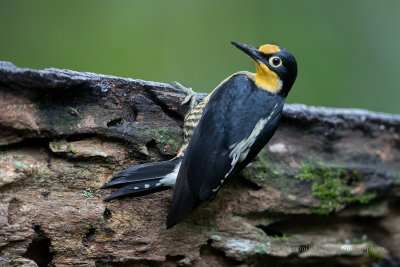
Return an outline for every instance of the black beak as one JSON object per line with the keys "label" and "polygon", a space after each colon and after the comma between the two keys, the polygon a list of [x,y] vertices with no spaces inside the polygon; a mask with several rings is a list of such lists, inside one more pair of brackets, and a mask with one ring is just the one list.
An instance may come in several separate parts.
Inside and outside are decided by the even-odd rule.
{"label": "black beak", "polygon": [[260,53],[258,49],[254,47],[244,44],[232,41],[231,43],[239,49],[246,53],[248,55],[254,60],[257,61],[261,61]]}

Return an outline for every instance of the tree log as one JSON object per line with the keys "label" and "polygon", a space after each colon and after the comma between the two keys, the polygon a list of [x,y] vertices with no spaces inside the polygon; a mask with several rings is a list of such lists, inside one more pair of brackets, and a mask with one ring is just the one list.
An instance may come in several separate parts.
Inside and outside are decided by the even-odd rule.
{"label": "tree log", "polygon": [[345,264],[351,265],[398,264],[400,256],[400,116],[355,109],[339,109],[307,106],[296,104],[286,105],[280,127],[275,135],[250,166],[220,191],[214,200],[203,204],[185,220],[169,230],[165,229],[166,216],[172,199],[172,189],[148,195],[106,202],[102,199],[112,191],[99,189],[114,174],[131,165],[174,158],[183,140],[182,125],[188,107],[179,104],[185,96],[167,84],[55,69],[35,70],[18,68],[7,62],[0,63],[0,266],[188,266],[214,266],[282,264],[326,265]]}

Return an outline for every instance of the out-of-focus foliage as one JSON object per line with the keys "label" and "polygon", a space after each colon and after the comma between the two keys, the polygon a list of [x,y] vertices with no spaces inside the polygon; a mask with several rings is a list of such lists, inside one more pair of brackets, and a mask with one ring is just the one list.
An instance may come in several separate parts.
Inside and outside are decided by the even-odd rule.
{"label": "out-of-focus foliage", "polygon": [[275,43],[287,48],[297,57],[299,68],[298,79],[287,101],[315,105],[366,108],[381,111],[400,113],[400,89],[398,83],[400,72],[400,1],[347,0],[325,1],[316,0],[298,1],[241,1],[237,0],[223,1],[144,1],[53,1],[3,0],[0,4],[0,60],[10,61],[21,67],[37,68],[56,67],[165,82],[176,80],[199,91],[210,92],[222,79],[238,70],[254,70],[251,61],[241,52],[228,43],[233,40],[256,46],[266,43]]}

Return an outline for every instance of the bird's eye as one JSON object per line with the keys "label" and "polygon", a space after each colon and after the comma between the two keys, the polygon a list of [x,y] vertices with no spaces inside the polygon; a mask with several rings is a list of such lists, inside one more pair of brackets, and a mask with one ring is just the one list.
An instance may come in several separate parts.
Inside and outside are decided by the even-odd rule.
{"label": "bird's eye", "polygon": [[269,63],[272,67],[276,68],[282,65],[282,61],[279,57],[275,56],[274,56],[269,59]]}

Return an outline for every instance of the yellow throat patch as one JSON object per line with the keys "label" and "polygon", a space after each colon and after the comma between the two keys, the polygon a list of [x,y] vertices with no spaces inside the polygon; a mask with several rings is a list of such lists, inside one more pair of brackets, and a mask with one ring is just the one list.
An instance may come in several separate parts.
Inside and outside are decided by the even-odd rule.
{"label": "yellow throat patch", "polygon": [[[282,87],[282,82],[278,75],[274,72],[270,70],[268,66],[261,62],[253,60],[256,68],[256,73],[254,74],[255,78],[255,84],[262,89],[267,91],[271,93],[275,93],[279,92]],[[273,54],[281,51],[279,47],[275,45],[266,44],[259,47],[258,49],[261,53],[266,54]]]}
{"label": "yellow throat patch", "polygon": [[254,63],[256,68],[256,72],[254,75],[255,79],[255,83],[258,87],[271,93],[275,93],[279,92],[282,87],[282,82],[278,75],[274,72],[269,69],[268,66],[263,63],[259,62],[253,60]]}

